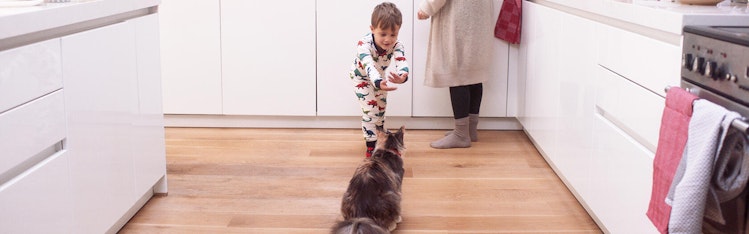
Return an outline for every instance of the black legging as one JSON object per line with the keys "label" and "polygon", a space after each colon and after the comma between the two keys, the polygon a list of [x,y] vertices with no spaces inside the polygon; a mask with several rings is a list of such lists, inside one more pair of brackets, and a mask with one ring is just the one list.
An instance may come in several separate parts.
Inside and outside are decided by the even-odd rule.
{"label": "black legging", "polygon": [[475,84],[462,86],[450,87],[450,93],[451,101],[454,117],[456,119],[467,117],[471,114],[479,114],[480,106],[482,98],[483,92],[483,87],[482,83]]}

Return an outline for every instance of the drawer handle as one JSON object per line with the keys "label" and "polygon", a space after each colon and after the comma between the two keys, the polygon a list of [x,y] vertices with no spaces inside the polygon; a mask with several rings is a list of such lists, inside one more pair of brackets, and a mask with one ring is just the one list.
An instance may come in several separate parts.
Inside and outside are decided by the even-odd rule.
{"label": "drawer handle", "polygon": [[43,165],[45,161],[50,160],[56,155],[60,154],[65,151],[65,141],[64,139],[60,141],[53,144],[31,157],[6,171],[7,172],[0,173],[0,190],[3,190],[3,188],[13,183],[14,181],[24,177],[22,176],[29,173],[35,168]]}
{"label": "drawer handle", "polygon": [[648,151],[654,154],[656,147],[651,144],[640,135],[615,118],[615,117],[610,114],[603,108],[597,105],[596,104],[595,111],[595,115],[599,118],[605,122],[609,124],[615,129],[623,133],[629,140],[634,142],[640,147],[644,150]]}

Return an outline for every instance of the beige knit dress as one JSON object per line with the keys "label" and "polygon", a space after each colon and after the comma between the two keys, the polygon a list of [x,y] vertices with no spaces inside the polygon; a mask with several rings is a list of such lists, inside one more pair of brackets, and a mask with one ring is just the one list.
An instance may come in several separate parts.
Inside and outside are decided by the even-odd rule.
{"label": "beige knit dress", "polygon": [[492,49],[494,24],[496,20],[493,15],[493,0],[423,0],[420,5],[420,10],[431,16],[431,23],[424,84],[431,87],[449,87],[475,84],[487,81],[490,77],[489,68],[492,55]]}

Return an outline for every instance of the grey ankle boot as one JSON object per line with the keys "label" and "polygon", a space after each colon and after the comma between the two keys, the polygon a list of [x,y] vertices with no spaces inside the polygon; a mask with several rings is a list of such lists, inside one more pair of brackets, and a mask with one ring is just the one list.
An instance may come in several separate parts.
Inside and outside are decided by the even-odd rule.
{"label": "grey ankle boot", "polygon": [[[479,120],[479,115],[477,114],[469,114],[469,135],[472,142],[477,142],[478,140],[477,127]],[[446,136],[453,133],[453,131],[449,131],[445,133],[445,137]]]}
{"label": "grey ankle boot", "polygon": [[460,119],[455,119],[455,128],[452,132],[452,134],[449,134],[441,139],[433,142],[430,145],[431,147],[439,149],[456,148],[466,148],[471,146],[471,140],[469,134],[469,117],[465,117]]}

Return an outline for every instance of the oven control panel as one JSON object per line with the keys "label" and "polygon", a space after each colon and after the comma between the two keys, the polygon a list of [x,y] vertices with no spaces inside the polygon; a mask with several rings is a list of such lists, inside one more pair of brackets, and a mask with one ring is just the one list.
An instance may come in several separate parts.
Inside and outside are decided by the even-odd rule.
{"label": "oven control panel", "polygon": [[749,104],[749,47],[747,46],[691,33],[685,31],[683,42],[681,75],[683,80],[688,80],[689,82],[712,91],[738,99],[745,104]]}

